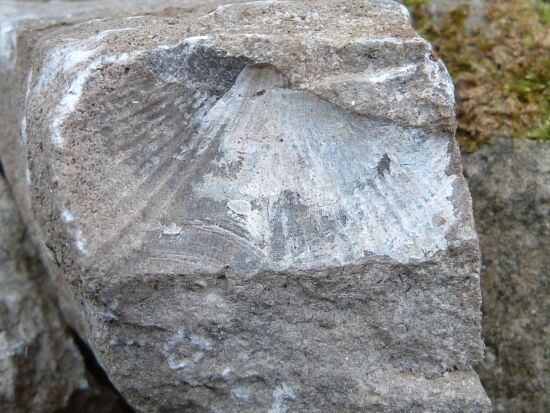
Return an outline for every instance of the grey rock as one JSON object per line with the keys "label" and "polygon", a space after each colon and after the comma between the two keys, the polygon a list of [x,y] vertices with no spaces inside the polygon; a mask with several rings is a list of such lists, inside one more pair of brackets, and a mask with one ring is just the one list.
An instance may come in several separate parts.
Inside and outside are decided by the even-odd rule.
{"label": "grey rock", "polygon": [[4,178],[0,175],[0,286],[0,381],[0,404],[2,413],[10,413],[89,412],[113,413],[126,411],[117,395],[100,384],[86,368],[83,358],[61,317],[54,300],[50,298],[49,289],[45,271],[25,237],[25,230]]}
{"label": "grey rock", "polygon": [[[480,28],[486,28],[487,24],[487,21],[485,17],[485,9],[487,5],[487,0],[427,0],[426,2],[427,10],[436,21],[442,21],[444,14],[459,7],[466,6],[468,7],[468,15],[466,21],[466,25],[467,29],[474,30]],[[402,0],[401,3],[407,3]]]}
{"label": "grey rock", "polygon": [[487,358],[477,369],[497,412],[550,412],[550,172],[550,143],[524,140],[493,139],[492,143],[473,154],[464,154],[464,166],[474,201],[474,209],[483,256],[482,284],[484,321],[483,330],[487,348]]}
{"label": "grey rock", "polygon": [[115,385],[137,410],[151,412],[202,411],[215,412],[490,411],[489,402],[472,367],[482,359],[483,345],[480,335],[479,246],[473,223],[470,198],[453,135],[455,128],[453,85],[443,63],[434,57],[430,45],[411,30],[407,10],[392,1],[261,1],[249,3],[166,9],[146,15],[57,24],[35,19],[13,24],[13,59],[3,60],[6,107],[12,107],[0,145],[0,155],[33,238],[59,290],[64,314],[91,346]]}
{"label": "grey rock", "polygon": [[486,26],[487,22],[485,18],[485,8],[487,4],[487,0],[428,0],[428,8],[434,17],[440,19],[444,13],[448,11],[464,5],[468,6],[468,16],[466,22],[467,27],[472,30]]}

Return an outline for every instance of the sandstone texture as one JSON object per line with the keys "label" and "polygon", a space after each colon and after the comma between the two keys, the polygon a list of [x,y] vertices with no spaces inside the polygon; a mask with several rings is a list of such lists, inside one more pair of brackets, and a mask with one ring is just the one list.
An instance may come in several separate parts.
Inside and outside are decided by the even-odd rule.
{"label": "sandstone texture", "polygon": [[494,139],[491,145],[485,146],[475,154],[464,154],[464,166],[474,201],[474,209],[483,256],[482,284],[484,321],[483,328],[487,351],[486,360],[477,368],[484,386],[492,400],[495,412],[550,412],[550,175],[550,143],[524,140]]}
{"label": "sandstone texture", "polygon": [[57,287],[65,316],[93,350],[114,384],[139,412],[486,412],[491,406],[472,367],[484,354],[480,333],[479,248],[473,222],[470,198],[453,135],[455,129],[453,84],[442,62],[411,28],[407,9],[392,1],[259,1],[224,5],[182,3],[114,17],[96,2],[70,6],[101,10],[94,19],[77,11],[21,19],[16,4],[11,2],[10,37],[2,49],[2,105],[11,109],[4,119],[0,156],[33,240]]}
{"label": "sandstone texture", "polygon": [[0,175],[0,283],[2,287],[0,291],[0,409],[3,413],[90,412],[112,413],[125,411],[116,394],[100,384],[86,368],[83,358],[61,317],[54,300],[50,299],[45,271],[25,238],[25,229],[4,179]]}

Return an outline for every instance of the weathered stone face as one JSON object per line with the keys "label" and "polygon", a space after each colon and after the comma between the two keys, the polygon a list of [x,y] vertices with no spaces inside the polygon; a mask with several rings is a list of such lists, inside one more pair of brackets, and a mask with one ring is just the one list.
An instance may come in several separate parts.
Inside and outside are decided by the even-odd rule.
{"label": "weathered stone face", "polygon": [[484,318],[483,329],[487,345],[487,355],[485,361],[477,369],[493,402],[495,412],[546,411],[550,405],[550,368],[547,354],[550,350],[550,341],[548,332],[550,308],[549,296],[550,292],[550,205],[550,145],[546,142],[536,142],[525,140],[493,139],[492,143],[473,154],[465,154],[465,169],[473,196],[478,229],[483,253],[482,281]]}
{"label": "weathered stone face", "polygon": [[0,283],[2,287],[0,291],[0,404],[2,412],[10,413],[89,412],[113,413],[126,411],[115,393],[98,382],[86,368],[85,363],[51,296],[51,286],[44,270],[25,236],[25,229],[4,178],[0,174]]}
{"label": "weathered stone face", "polygon": [[[39,288],[41,268],[37,260],[28,254],[21,242],[25,230],[4,180],[0,175],[0,281],[2,286],[0,293],[0,404],[6,412],[51,411],[64,406],[70,394],[88,386],[85,376],[83,361],[73,341],[65,332],[57,310],[51,301],[40,296]],[[56,377],[56,364],[65,370],[63,381]],[[52,382],[53,377],[59,379]]]}
{"label": "weathered stone face", "polygon": [[64,293],[65,311],[92,346],[115,384],[136,408],[146,411],[414,411],[487,411],[489,404],[471,366],[480,360],[483,348],[480,336],[479,251],[472,221],[470,200],[453,135],[455,126],[452,83],[441,61],[434,58],[429,45],[410,28],[406,10],[394,2],[260,2],[185,10],[171,9],[155,15],[108,19],[32,30],[40,23],[27,23],[18,29],[17,66],[5,70],[5,79],[14,79],[9,96],[22,98],[22,110],[12,112],[19,126],[0,141],[0,153],[45,260]]}

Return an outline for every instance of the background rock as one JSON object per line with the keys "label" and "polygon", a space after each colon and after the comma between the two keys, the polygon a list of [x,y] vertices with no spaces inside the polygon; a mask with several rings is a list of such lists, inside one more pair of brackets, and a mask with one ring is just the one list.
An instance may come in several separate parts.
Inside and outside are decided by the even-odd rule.
{"label": "background rock", "polygon": [[464,167],[474,202],[474,209],[483,257],[482,279],[483,307],[483,333],[487,349],[486,359],[477,369],[496,412],[545,412],[550,410],[550,183],[550,143],[525,140],[493,139],[492,143],[472,154],[463,154]]}
{"label": "background rock", "polygon": [[427,0],[428,11],[433,15],[435,19],[441,19],[444,13],[448,11],[464,5],[468,6],[467,28],[471,29],[482,28],[487,24],[484,14],[485,10],[486,0]]}

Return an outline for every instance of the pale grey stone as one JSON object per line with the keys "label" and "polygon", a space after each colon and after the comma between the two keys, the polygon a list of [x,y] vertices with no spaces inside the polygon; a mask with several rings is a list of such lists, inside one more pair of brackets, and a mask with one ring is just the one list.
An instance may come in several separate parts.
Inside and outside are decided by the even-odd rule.
{"label": "pale grey stone", "polygon": [[[426,0],[425,4],[428,12],[437,22],[442,22],[444,14],[460,7],[466,6],[468,10],[468,15],[466,21],[466,27],[470,30],[475,30],[480,28],[485,29],[487,28],[487,21],[485,17],[485,10],[488,3],[487,0]],[[403,0],[400,0],[401,3],[407,3]]]}
{"label": "pale grey stone", "polygon": [[247,3],[167,9],[144,16],[128,16],[61,25],[31,20],[14,26],[13,59],[4,59],[5,102],[13,102],[0,146],[2,159],[36,243],[60,291],[64,312],[93,349],[115,385],[138,410],[150,412],[195,411],[224,412],[487,411],[491,408],[472,366],[480,361],[484,349],[480,334],[479,248],[456,142],[453,85],[443,63],[433,56],[430,45],[412,31],[406,9],[391,1],[260,1]]}
{"label": "pale grey stone", "polygon": [[487,4],[487,0],[428,0],[428,9],[436,19],[441,19],[442,15],[446,12],[461,6],[468,6],[468,16],[466,22],[467,27],[473,30],[477,28],[481,28],[487,25],[487,22],[485,18],[485,8]]}
{"label": "pale grey stone", "polygon": [[473,154],[464,154],[465,169],[474,201],[474,208],[483,256],[482,282],[484,319],[483,329],[487,347],[487,357],[477,370],[497,412],[545,412],[550,410],[550,297],[550,143],[518,139],[493,139],[492,143]]}

